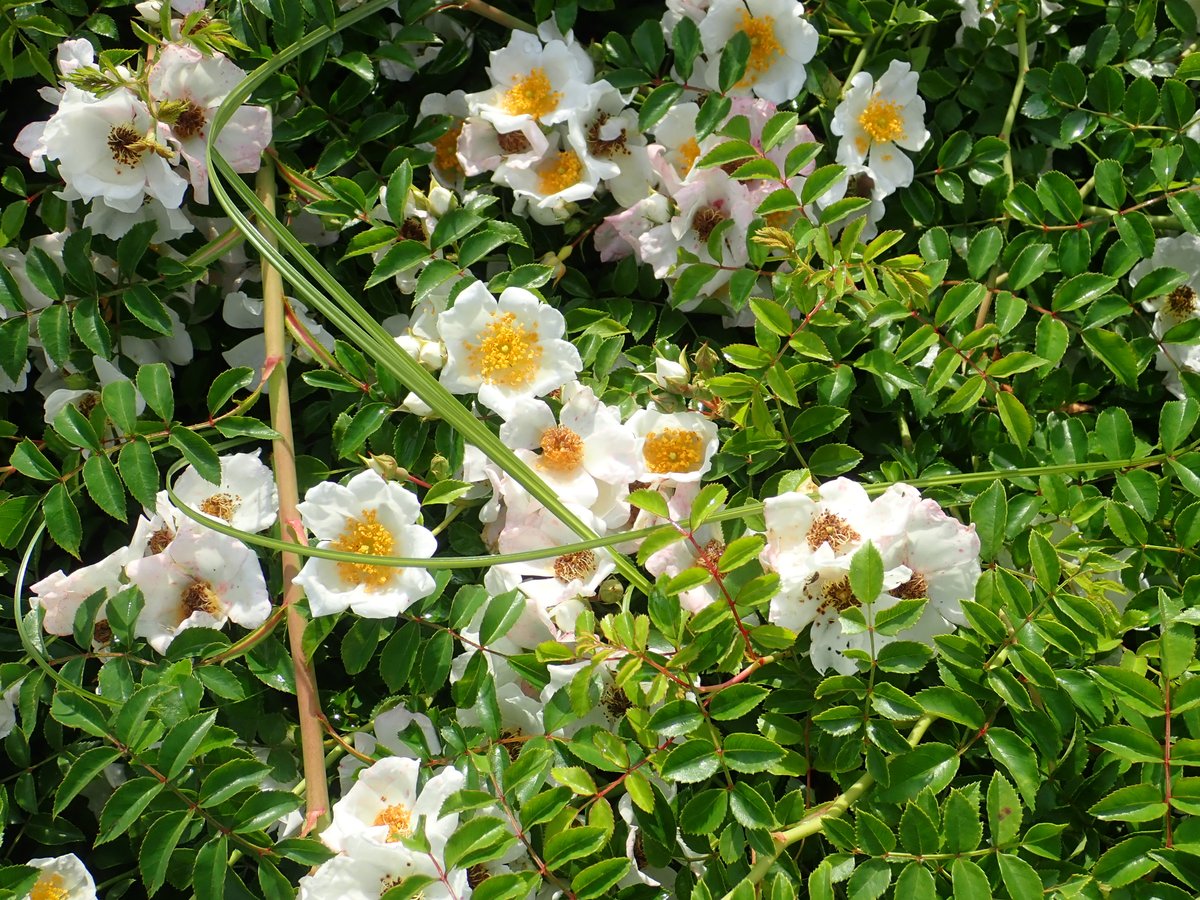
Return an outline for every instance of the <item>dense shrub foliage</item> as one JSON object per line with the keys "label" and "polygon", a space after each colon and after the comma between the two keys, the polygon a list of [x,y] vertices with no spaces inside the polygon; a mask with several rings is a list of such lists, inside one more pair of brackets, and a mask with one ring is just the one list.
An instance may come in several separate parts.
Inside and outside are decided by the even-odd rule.
{"label": "dense shrub foliage", "polygon": [[1,897],[47,900],[129,897],[518,900],[522,898],[1190,898],[1200,893],[1200,677],[1194,674],[1200,588],[1200,227],[1199,8],[1195,0],[818,0],[537,0],[532,4],[399,0],[150,0],[0,2],[0,69],[6,84],[0,242],[0,573]]}

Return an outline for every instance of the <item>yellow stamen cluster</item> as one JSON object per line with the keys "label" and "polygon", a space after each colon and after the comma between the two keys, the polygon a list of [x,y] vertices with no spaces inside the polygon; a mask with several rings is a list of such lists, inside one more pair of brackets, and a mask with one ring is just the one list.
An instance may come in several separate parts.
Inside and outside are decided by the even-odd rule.
{"label": "yellow stamen cluster", "polygon": [[545,430],[541,436],[540,444],[542,452],[540,459],[540,466],[560,474],[566,474],[574,471],[582,464],[584,456],[584,446],[582,438],[575,431],[561,425]]}
{"label": "yellow stamen cluster", "polygon": [[241,504],[241,498],[233,494],[222,492],[210,496],[201,502],[199,509],[206,514],[223,520],[230,523],[235,512]]}
{"label": "yellow stamen cluster", "polygon": [[690,137],[679,146],[678,151],[683,161],[682,174],[685,174],[691,170],[700,155],[700,148],[698,142],[694,137]]}
{"label": "yellow stamen cluster", "polygon": [[462,123],[460,122],[432,142],[435,155],[434,164],[444,172],[460,173],[462,168],[457,156],[457,142],[462,130]]}
{"label": "yellow stamen cluster", "polygon": [[[377,521],[377,512],[373,510],[363,510],[360,518],[351,518],[341,535],[331,546],[336,550],[374,556],[392,556],[395,540],[389,530]],[[365,585],[368,591],[385,587],[391,581],[395,568],[358,562],[339,562],[337,567],[340,578],[353,585]]]}
{"label": "yellow stamen cluster", "polygon": [[876,95],[869,102],[858,118],[858,123],[874,142],[885,143],[904,137],[904,130],[899,105],[894,102],[885,100]]}
{"label": "yellow stamen cluster", "polygon": [[554,91],[544,69],[535,66],[525,78],[514,76],[512,87],[505,93],[501,104],[505,112],[511,115],[528,115],[538,119],[556,110],[563,96],[560,92]]}
{"label": "yellow stamen cluster", "polygon": [[643,454],[648,470],[656,474],[695,472],[702,466],[704,455],[703,439],[696,433],[681,429],[666,428],[661,431],[649,433],[646,437],[643,449]]}
{"label": "yellow stamen cluster", "polygon": [[538,188],[541,193],[549,196],[560,192],[578,183],[583,175],[583,164],[574,151],[566,150],[551,155],[550,161],[538,168]]}
{"label": "yellow stamen cluster", "polygon": [[765,73],[771,69],[782,50],[775,33],[775,19],[769,15],[756,17],[743,10],[738,30],[747,36],[750,42],[750,51],[747,62],[746,72],[740,86],[752,85]]}
{"label": "yellow stamen cluster", "polygon": [[69,891],[63,887],[63,882],[61,876],[55,873],[44,873],[39,878],[29,895],[30,900],[66,900],[69,896]]}
{"label": "yellow stamen cluster", "polygon": [[481,333],[479,345],[466,344],[472,369],[480,374],[485,382],[516,388],[531,383],[538,370],[543,353],[536,328],[528,328],[517,321],[515,313],[507,312],[493,314]]}
{"label": "yellow stamen cluster", "polygon": [[386,841],[393,842],[412,836],[413,832],[412,813],[405,804],[396,804],[387,807],[380,813],[373,822],[374,826],[385,825],[390,829]]}

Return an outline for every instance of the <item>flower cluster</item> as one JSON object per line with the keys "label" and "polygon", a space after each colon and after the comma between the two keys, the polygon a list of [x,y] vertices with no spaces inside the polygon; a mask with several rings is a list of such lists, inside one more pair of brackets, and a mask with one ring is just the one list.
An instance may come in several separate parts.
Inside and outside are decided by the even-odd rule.
{"label": "flower cluster", "polygon": [[[934,500],[923,499],[917,490],[905,484],[896,484],[872,501],[861,485],[843,477],[821,485],[815,496],[799,492],[780,495],[764,502],[768,541],[761,562],[780,576],[780,589],[770,603],[769,621],[797,632],[809,627],[812,663],[820,671],[856,672],[858,661],[874,661],[884,646],[898,639],[931,643],[933,638],[965,623],[960,601],[972,598],[980,571],[980,544],[973,525],[965,526],[944,512]],[[858,597],[851,585],[851,562],[869,544],[880,554],[883,568],[882,585],[878,596]],[[918,601],[914,610],[898,619],[903,628],[876,628],[876,617],[906,601]],[[862,613],[848,619],[847,611]]]}
{"label": "flower cluster", "polygon": [[[131,587],[139,589],[144,605],[137,619],[135,633],[162,654],[181,631],[194,627],[221,628],[229,621],[250,629],[265,623],[272,609],[259,559],[243,542],[194,522],[173,506],[165,492],[159,493],[155,510],[140,517],[131,543],[95,563],[65,574],[60,569],[31,586],[33,607],[43,610],[43,628],[52,635],[71,635],[82,606],[97,593],[108,599],[86,612],[94,622],[92,640],[97,647],[107,645],[114,635],[106,613],[107,601]],[[221,458],[221,483],[209,482],[188,466],[176,485],[180,502],[205,516],[251,534],[264,531],[275,522],[278,503],[272,472],[251,453]]]}
{"label": "flower cluster", "polygon": [[[30,123],[20,132],[15,145],[36,172],[45,171],[46,161],[55,161],[66,186],[60,197],[91,204],[82,225],[114,239],[126,234],[137,222],[156,221],[156,240],[170,240],[192,231],[193,225],[181,208],[189,182],[197,202],[208,203],[208,174],[204,150],[210,123],[219,106],[246,73],[220,52],[203,53],[194,43],[166,43],[146,71],[135,72],[122,65],[98,65],[90,42],[79,38],[59,45],[57,63],[65,84],[61,92],[45,89],[43,96],[58,107],[48,121]],[[215,145],[237,172],[254,172],[271,138],[271,112],[263,107],[242,106],[219,135]],[[186,166],[186,177],[177,169],[180,163]]]}

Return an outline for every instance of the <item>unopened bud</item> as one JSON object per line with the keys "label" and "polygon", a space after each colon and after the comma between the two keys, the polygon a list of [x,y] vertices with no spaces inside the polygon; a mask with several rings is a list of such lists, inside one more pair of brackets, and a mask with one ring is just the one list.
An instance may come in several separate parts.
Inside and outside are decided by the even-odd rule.
{"label": "unopened bud", "polygon": [[430,463],[429,470],[431,484],[450,478],[451,472],[449,461],[443,456],[439,454],[433,457]]}
{"label": "unopened bud", "polygon": [[615,578],[610,577],[601,584],[598,592],[600,601],[605,604],[616,605],[620,604],[624,594],[624,588],[620,581]]}
{"label": "unopened bud", "polygon": [[374,471],[388,481],[408,481],[408,470],[398,465],[393,456],[382,454],[378,454],[367,457],[359,456],[360,461],[368,468]]}

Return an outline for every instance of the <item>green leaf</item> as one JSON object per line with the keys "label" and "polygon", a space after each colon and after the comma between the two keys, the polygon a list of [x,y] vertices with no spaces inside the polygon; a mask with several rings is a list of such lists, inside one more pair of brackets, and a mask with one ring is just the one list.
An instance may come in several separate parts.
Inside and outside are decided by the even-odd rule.
{"label": "green leaf", "polygon": [[110,747],[97,747],[83,753],[72,762],[57,789],[52,810],[55,816],[59,815],[74,798],[100,775],[106,767],[119,759],[121,755],[119,751]]}
{"label": "green leaf", "polygon": [[774,742],[757,734],[745,733],[735,733],[727,736],[724,741],[722,758],[729,768],[743,773],[755,773],[767,770],[784,756],[783,748]]}
{"label": "green leaf", "polygon": [[572,827],[553,835],[546,840],[543,858],[547,868],[554,870],[573,860],[585,858],[599,851],[607,841],[607,834],[605,829],[595,826]]}
{"label": "green leaf", "polygon": [[713,719],[720,721],[737,719],[747,714],[762,702],[769,693],[768,689],[755,684],[739,683],[725,688],[713,695],[709,703],[709,713]]}
{"label": "green leaf", "polygon": [[116,789],[105,804],[100,816],[99,832],[94,843],[99,845],[115,839],[123,834],[137,819],[145,809],[165,787],[164,783],[151,776],[144,776],[130,779]]}
{"label": "green leaf", "polygon": [[61,547],[73,556],[78,557],[78,552],[82,537],[82,524],[78,510],[64,483],[56,483],[49,489],[43,502],[43,509],[48,530],[52,539]]}
{"label": "green leaf", "polygon": [[611,896],[610,891],[627,873],[631,864],[629,858],[615,858],[601,861],[584,868],[572,878],[571,886],[574,894],[580,900]]}
{"label": "green leaf", "polygon": [[1118,279],[1096,273],[1083,273],[1059,283],[1054,292],[1051,308],[1056,312],[1063,312],[1081,307],[1110,292],[1117,282]]}
{"label": "green leaf", "polygon": [[921,744],[914,749],[889,760],[887,768],[889,781],[885,787],[877,788],[876,796],[881,802],[898,803],[913,797],[927,787],[936,792],[948,785],[957,771],[960,757],[954,747],[940,743]]}
{"label": "green leaf", "polygon": [[56,481],[59,476],[57,469],[35,444],[29,438],[24,438],[15,447],[10,458],[10,463],[16,471],[30,478],[45,481]]}
{"label": "green leaf", "polygon": [[1052,245],[1045,243],[1033,243],[1025,247],[1016,258],[1009,272],[1009,278],[1006,286],[1013,291],[1017,291],[1027,286],[1037,279],[1044,271],[1052,249]]}
{"label": "green leaf", "polygon": [[1037,789],[1041,782],[1036,757],[1028,742],[1006,728],[991,727],[984,736],[991,756],[1011,774],[1018,790],[1026,805],[1032,808],[1035,804]]}
{"label": "green leaf", "polygon": [[1008,505],[1002,481],[996,480],[972,502],[970,509],[972,523],[976,526],[981,545],[981,556],[986,561],[993,560],[1003,546],[1008,513]]}
{"label": "green leaf", "polygon": [[726,94],[741,81],[745,74],[751,49],[751,41],[744,31],[736,31],[721,50],[718,75],[718,85],[722,94]]}
{"label": "green leaf", "polygon": [[94,454],[83,463],[83,479],[89,495],[99,507],[111,516],[122,522],[127,521],[125,506],[125,490],[115,467],[105,454]]}
{"label": "green leaf", "polygon": [[135,433],[137,426],[137,399],[136,390],[132,381],[122,378],[104,385],[101,391],[101,400],[105,413],[119,429],[127,434]]}
{"label": "green leaf", "polygon": [[479,643],[486,646],[507,634],[521,617],[526,608],[525,598],[519,591],[513,590],[495,597],[489,602],[480,625],[479,636]]}
{"label": "green leaf", "polygon": [[354,459],[370,437],[381,428],[391,411],[390,405],[382,402],[367,403],[355,413],[338,443],[338,453],[342,458]]}
{"label": "green leaf", "polygon": [[159,486],[159,475],[149,443],[140,436],[124,445],[119,453],[118,468],[120,474],[131,494],[144,508],[151,509],[155,508],[155,499]]}
{"label": "green leaf", "polygon": [[1189,399],[1165,402],[1160,412],[1159,424],[1160,443],[1163,451],[1170,453],[1181,447],[1190,435],[1200,415],[1200,405],[1194,399]]}
{"label": "green leaf", "polygon": [[459,241],[477,228],[484,218],[478,213],[466,208],[459,208],[452,210],[440,218],[430,238],[430,249],[439,250],[452,243]]}
{"label": "green leaf", "polygon": [[37,334],[50,360],[61,366],[68,361],[70,354],[70,330],[69,309],[64,305],[56,305],[43,310],[37,320]]}
{"label": "green leaf", "polygon": [[639,127],[643,130],[649,130],[665,116],[668,111],[678,102],[683,93],[683,86],[673,81],[667,81],[652,90],[646,97],[639,111]]}
{"label": "green leaf", "polygon": [[196,900],[223,900],[228,860],[228,839],[223,835],[208,841],[196,854],[192,877],[192,885],[196,895]]}
{"label": "green leaf", "polygon": [[856,900],[873,900],[882,896],[886,891],[891,881],[892,871],[890,866],[881,859],[869,859],[856,866],[849,880],[847,891],[847,896]]}
{"label": "green leaf", "polygon": [[1114,332],[1099,328],[1087,328],[1080,332],[1084,341],[1092,351],[1118,378],[1127,387],[1137,387],[1138,363],[1133,350],[1126,340]]}
{"label": "green leaf", "polygon": [[952,853],[962,853],[975,850],[983,839],[983,827],[978,808],[978,801],[973,802],[961,791],[954,788],[945,802],[943,814],[944,819],[943,830],[945,837],[944,851]]}
{"label": "green leaf", "polygon": [[769,806],[762,796],[745,781],[739,781],[734,783],[730,796],[730,811],[737,822],[747,828],[766,830],[777,828],[778,824]]}
{"label": "green leaf", "polygon": [[169,443],[181,451],[184,457],[202,478],[215,485],[221,484],[221,468],[219,456],[206,440],[185,427],[175,427],[170,432]]}
{"label": "green leaf", "polygon": [[1161,763],[1164,756],[1163,746],[1157,740],[1146,733],[1128,725],[1112,725],[1096,729],[1088,737],[1089,741],[1122,758],[1137,763]]}
{"label": "green leaf", "polygon": [[720,767],[720,761],[711,741],[698,739],[688,741],[671,749],[667,754],[660,767],[660,775],[664,780],[685,783],[693,783],[702,781],[713,775]]}
{"label": "green leaf", "polygon": [[896,883],[894,896],[908,900],[937,900],[938,895],[933,877],[925,866],[916,862],[911,862],[902,871]]}
{"label": "green leaf", "polygon": [[866,544],[856,551],[851,560],[849,571],[850,586],[856,597],[865,603],[873,603],[882,591],[884,575],[882,558],[872,542],[868,540]]}
{"label": "green leaf", "polygon": [[248,367],[236,367],[223,372],[214,379],[207,393],[207,404],[210,414],[217,415],[230,400],[236,392],[246,387],[256,380],[257,375],[255,371]]}
{"label": "green leaf", "polygon": [[729,799],[729,792],[723,789],[709,789],[699,793],[688,800],[680,814],[679,825],[684,832],[691,834],[712,834],[724,821],[728,811]]}
{"label": "green leaf", "polygon": [[[681,699],[667,702],[652,714],[646,726],[669,738],[682,737],[692,733],[704,723],[704,716],[695,702]],[[711,743],[707,748],[712,749]]]}
{"label": "green leaf", "polygon": [[149,895],[153,896],[162,885],[165,879],[170,859],[191,819],[191,810],[169,812],[157,818],[147,831],[138,854],[140,870]]}
{"label": "green leaf", "polygon": [[975,234],[969,245],[967,260],[969,273],[972,279],[982,279],[998,258],[1004,243],[1004,237],[997,226],[988,226]]}
{"label": "green leaf", "polygon": [[301,799],[290,791],[276,790],[261,790],[248,797],[234,817],[235,825],[232,829],[233,833],[240,834],[261,830],[276,820],[296,810],[302,803]]}
{"label": "green leaf", "polygon": [[1019,833],[1023,814],[1020,799],[1010,782],[999,772],[995,772],[989,784],[986,801],[989,831],[993,845],[1006,845],[1012,842]]}
{"label": "green leaf", "polygon": [[953,323],[975,311],[987,295],[987,291],[984,286],[975,282],[964,282],[950,288],[943,297],[937,308],[934,319],[935,326],[940,329]]}
{"label": "green leaf", "polygon": [[1177,269],[1169,267],[1158,267],[1141,276],[1132,291],[1132,301],[1138,303],[1157,297],[1168,295],[1177,287],[1183,284],[1188,280],[1188,276],[1183,272]]}
{"label": "green leaf", "polygon": [[1096,163],[1094,174],[1097,195],[1101,201],[1113,210],[1120,210],[1123,206],[1126,194],[1125,178],[1121,162],[1111,159],[1102,159]]}
{"label": "green leaf", "polygon": [[410,160],[404,159],[394,169],[388,179],[386,191],[386,208],[390,219],[397,227],[405,221],[405,208],[412,183],[413,172]]}
{"label": "green leaf", "polygon": [[1089,808],[1088,812],[1098,818],[1108,821],[1145,822],[1161,818],[1167,811],[1167,805],[1164,801],[1162,789],[1154,784],[1143,783],[1131,785],[1115,790]]}
{"label": "green leaf", "polygon": [[1034,425],[1032,418],[1020,400],[1012,393],[1008,391],[999,391],[996,396],[998,413],[1005,428],[1018,446],[1026,447],[1032,438]]}
{"label": "green leaf", "polygon": [[1078,222],[1082,215],[1083,203],[1078,189],[1073,181],[1067,176],[1060,172],[1052,170],[1041,175],[1036,186],[1036,193],[1044,208],[1062,222],[1067,223]]}
{"label": "green leaf", "polygon": [[1090,671],[1096,681],[1113,693],[1117,699],[1143,715],[1155,717],[1164,715],[1164,703],[1161,690],[1144,677],[1128,670],[1113,666],[1099,665],[1091,667]]}
{"label": "green leaf", "polygon": [[956,858],[951,867],[954,900],[990,900],[993,896],[987,876],[977,863],[965,858]]}
{"label": "green leaf", "polygon": [[219,766],[207,775],[202,784],[199,795],[201,807],[208,808],[215,806],[235,796],[244,790],[257,789],[266,774],[270,773],[270,767],[263,764],[252,758],[233,759]]}
{"label": "green leaf", "polygon": [[846,170],[844,166],[836,164],[821,166],[808,176],[802,188],[800,197],[802,204],[807,206],[820,197],[825,195],[844,175]]}
{"label": "green leaf", "polygon": [[468,868],[499,858],[517,842],[510,825],[503,820],[493,816],[481,816],[462,823],[446,843],[444,854],[446,868]]}
{"label": "green leaf", "polygon": [[377,263],[365,286],[368,289],[392,278],[414,267],[419,263],[429,258],[431,254],[430,249],[423,243],[411,240],[404,240],[391,247]]}
{"label": "green leaf", "polygon": [[169,422],[174,416],[174,398],[170,373],[165,364],[160,362],[139,367],[136,378],[137,386],[147,404],[165,422]]}
{"label": "green leaf", "polygon": [[172,331],[172,323],[167,310],[161,299],[143,283],[129,286],[122,294],[122,301],[126,309],[149,330],[159,335],[170,335]]}

